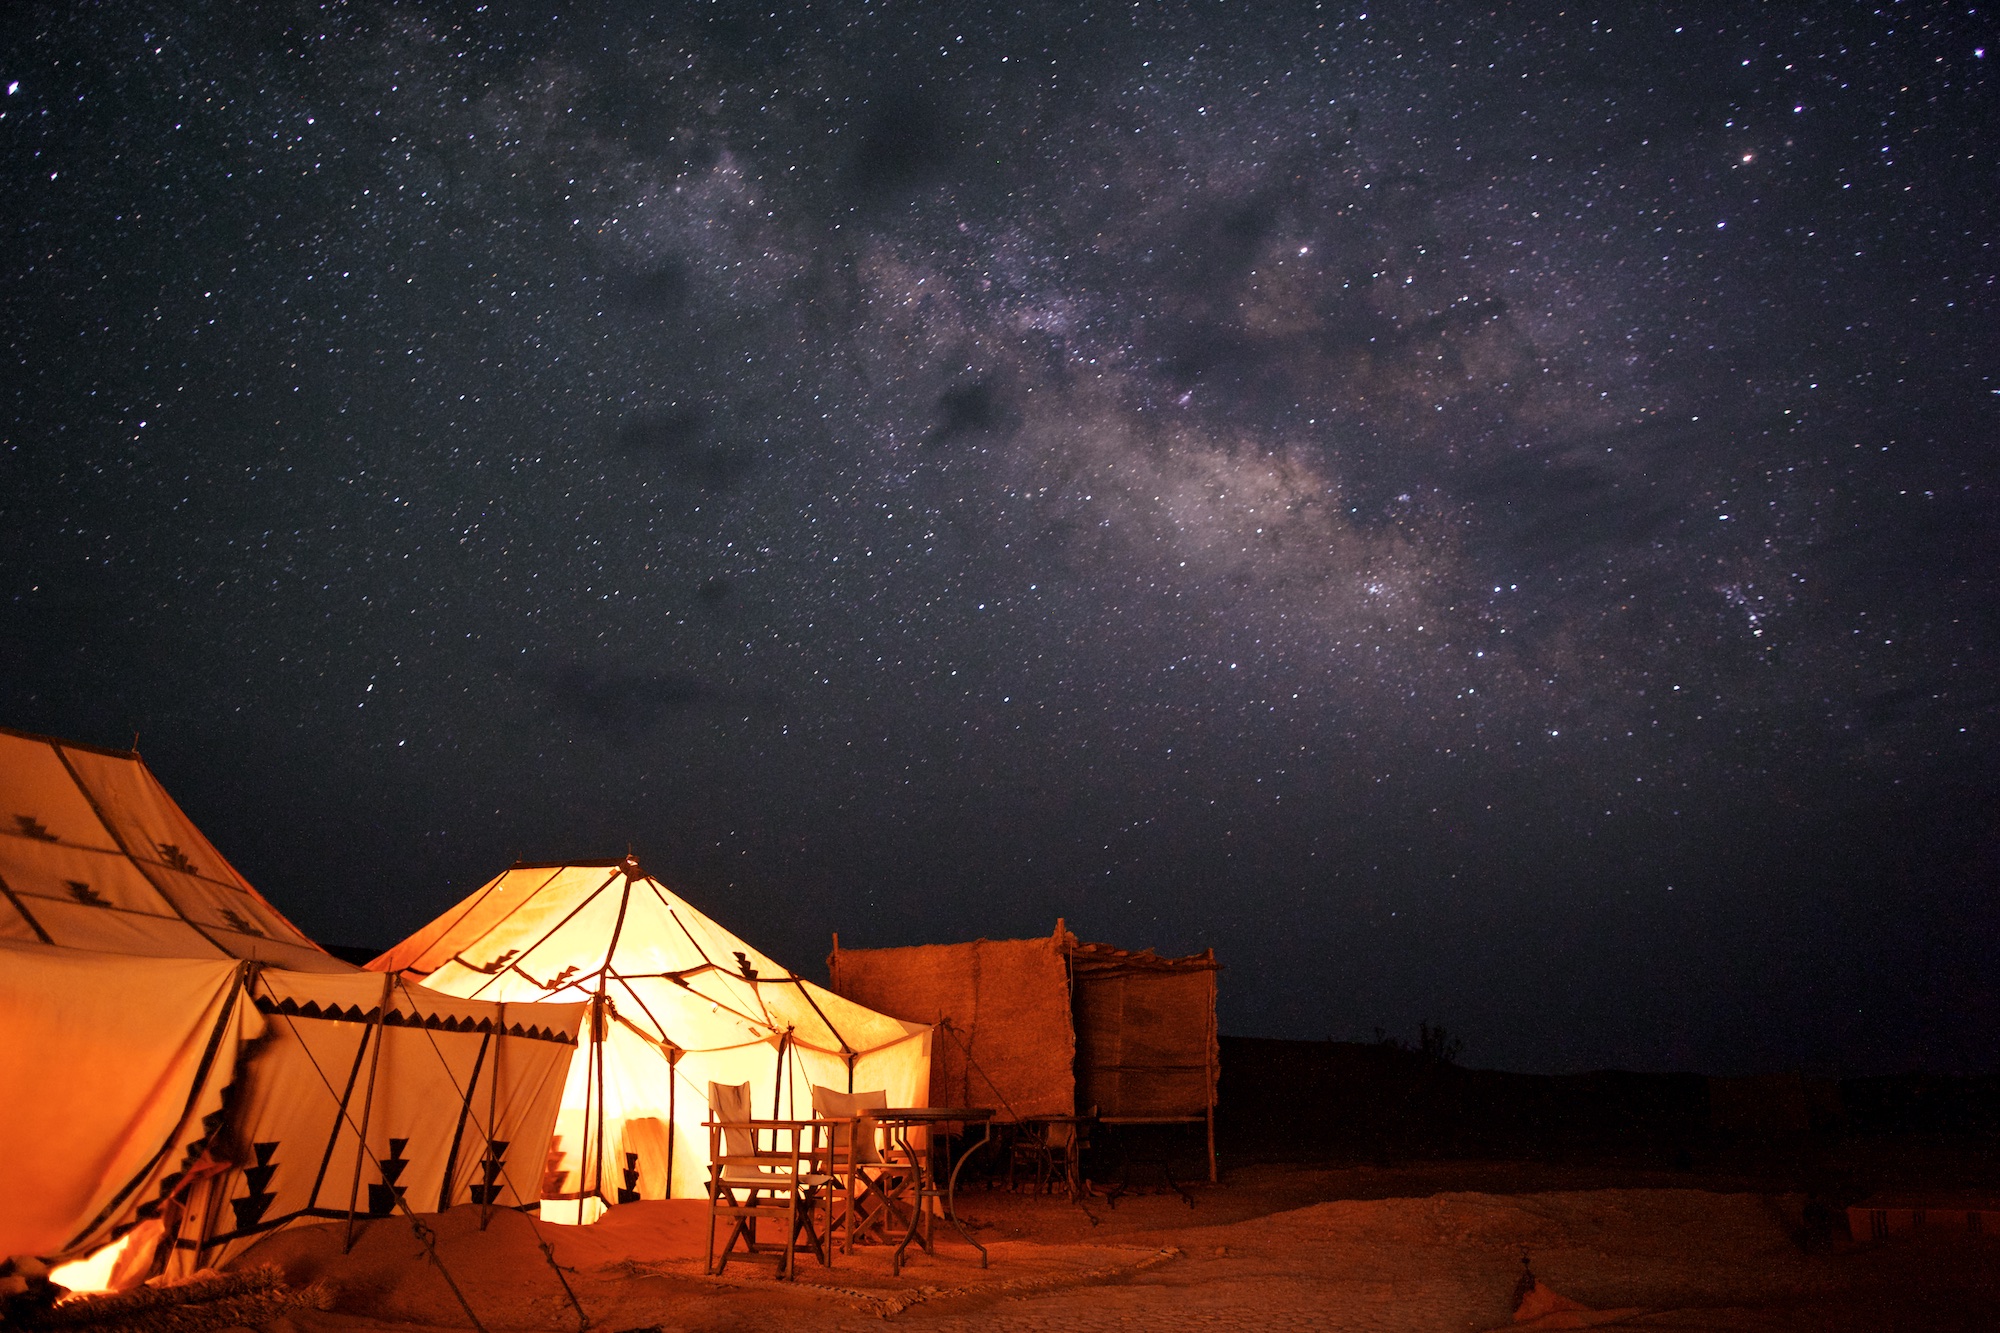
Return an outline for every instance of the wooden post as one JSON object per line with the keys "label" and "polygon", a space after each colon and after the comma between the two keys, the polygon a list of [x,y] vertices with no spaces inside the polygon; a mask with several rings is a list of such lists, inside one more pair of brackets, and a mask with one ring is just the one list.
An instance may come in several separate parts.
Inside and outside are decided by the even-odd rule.
{"label": "wooden post", "polygon": [[[1207,1028],[1208,1038],[1205,1060],[1207,1068],[1206,1118],[1209,1178],[1211,1185],[1218,1181],[1215,1139],[1215,1114],[1217,1071],[1217,1021],[1215,1015],[1216,993],[1216,972],[1210,969],[1210,998]],[[1212,946],[1208,952],[1213,958]]]}
{"label": "wooden post", "polygon": [[372,1039],[374,1043],[364,1101],[364,1109],[358,1135],[357,1149],[348,1205],[343,1253],[351,1252],[354,1241],[354,1218],[363,1165],[367,1155],[366,1138],[372,1113],[372,1100],[383,1037],[383,1026],[395,978],[395,973],[385,973],[382,992],[375,1020],[364,1035],[364,1041]]}
{"label": "wooden post", "polygon": [[[503,1001],[498,1006],[492,1065],[489,1071],[489,1116],[487,1128],[487,1159],[491,1161],[493,1153],[492,1145],[499,1129],[497,1122],[497,1091],[501,1070],[501,1054],[506,1037],[505,1006]],[[498,1188],[497,1177],[481,1182],[487,1186],[479,1230],[485,1231],[490,1220]],[[486,1173],[483,1164],[480,1173]]]}
{"label": "wooden post", "polygon": [[680,1053],[678,1046],[671,1046],[669,1056],[669,1108],[667,1135],[667,1159],[665,1183],[663,1198],[672,1199],[672,1192],[676,1128],[675,1117],[678,1074],[677,1063]]}

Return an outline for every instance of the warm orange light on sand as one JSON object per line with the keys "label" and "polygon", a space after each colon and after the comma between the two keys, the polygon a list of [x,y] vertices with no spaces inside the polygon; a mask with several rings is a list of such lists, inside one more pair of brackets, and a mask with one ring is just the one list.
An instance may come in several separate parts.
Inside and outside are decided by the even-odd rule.
{"label": "warm orange light on sand", "polygon": [[539,1217],[542,1222],[572,1225],[587,1225],[596,1221],[608,1211],[601,1199],[592,1196],[581,1199],[543,1199],[539,1207]]}
{"label": "warm orange light on sand", "polygon": [[111,1276],[134,1233],[129,1233],[85,1257],[59,1266],[50,1271],[50,1280],[74,1293],[95,1293],[109,1290]]}

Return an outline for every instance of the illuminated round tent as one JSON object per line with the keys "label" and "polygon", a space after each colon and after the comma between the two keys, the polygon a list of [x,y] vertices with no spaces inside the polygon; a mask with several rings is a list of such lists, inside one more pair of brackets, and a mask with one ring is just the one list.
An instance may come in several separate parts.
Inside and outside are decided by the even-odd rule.
{"label": "illuminated round tent", "polygon": [[585,1001],[591,1008],[563,1096],[544,1189],[544,1216],[557,1221],[591,1221],[604,1205],[665,1197],[706,1196],[708,1083],[751,1084],[758,1115],[809,1117],[812,1085],[847,1091],[884,1090],[890,1106],[926,1105],[929,1097],[931,1028],[875,1012],[792,974],[694,908],[628,858],[618,863],[516,865],[370,964],[373,970],[397,972],[447,994],[493,1001]]}

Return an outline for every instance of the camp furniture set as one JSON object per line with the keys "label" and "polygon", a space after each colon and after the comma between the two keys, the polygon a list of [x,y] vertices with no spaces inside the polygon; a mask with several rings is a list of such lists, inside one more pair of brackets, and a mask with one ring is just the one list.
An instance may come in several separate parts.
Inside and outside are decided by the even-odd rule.
{"label": "camp furniture set", "polygon": [[[751,1085],[710,1084],[709,1226],[706,1272],[720,1275],[733,1253],[778,1255],[778,1276],[790,1278],[802,1250],[831,1268],[836,1234],[849,1254],[858,1239],[893,1244],[891,1270],[898,1275],[910,1244],[934,1254],[934,1218],[941,1215],[987,1266],[987,1249],[971,1237],[955,1213],[956,1182],[966,1159],[991,1139],[991,1108],[888,1107],[883,1091],[847,1094],[815,1086],[813,1119],[756,1118],[750,1107]],[[931,1151],[931,1134],[956,1124],[983,1128],[981,1141],[957,1156],[950,1171],[940,1175]],[[769,1225],[760,1238],[759,1222]]]}

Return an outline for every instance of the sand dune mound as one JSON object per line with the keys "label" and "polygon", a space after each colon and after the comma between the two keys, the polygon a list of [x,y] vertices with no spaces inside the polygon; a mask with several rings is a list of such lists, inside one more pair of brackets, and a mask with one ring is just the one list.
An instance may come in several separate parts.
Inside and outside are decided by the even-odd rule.
{"label": "sand dune mound", "polygon": [[[892,1277],[884,1247],[860,1247],[828,1269],[802,1262],[798,1282],[777,1282],[769,1262],[733,1262],[718,1279],[703,1275],[705,1207],[686,1202],[627,1205],[588,1228],[549,1226],[521,1214],[463,1208],[426,1220],[435,1250],[482,1324],[493,1333],[571,1333],[587,1311],[593,1330],[720,1330],[806,1321],[820,1330],[880,1329],[883,1318],[927,1329],[1075,1333],[1160,1327],[1422,1331],[1622,1326],[1797,1333],[1896,1327],[1987,1329],[2000,1302],[2000,1238],[1967,1239],[1957,1250],[1889,1245],[1828,1251],[1800,1245],[1802,1198],[1682,1189],[1610,1189],[1504,1195],[1453,1191],[1423,1197],[1333,1201],[1260,1214],[1253,1191],[1223,1185],[1192,1211],[1175,1198],[1125,1204],[1091,1228],[1080,1210],[1054,1200],[996,1196],[966,1200],[992,1253],[988,1269],[954,1236]],[[334,1311],[289,1317],[304,1333],[351,1333],[393,1325],[469,1328],[472,1322],[407,1218],[363,1224],[349,1253],[340,1223],[279,1234],[245,1258],[277,1264],[294,1287],[324,1279],[339,1291]],[[1515,1315],[1525,1254],[1541,1286]]]}

